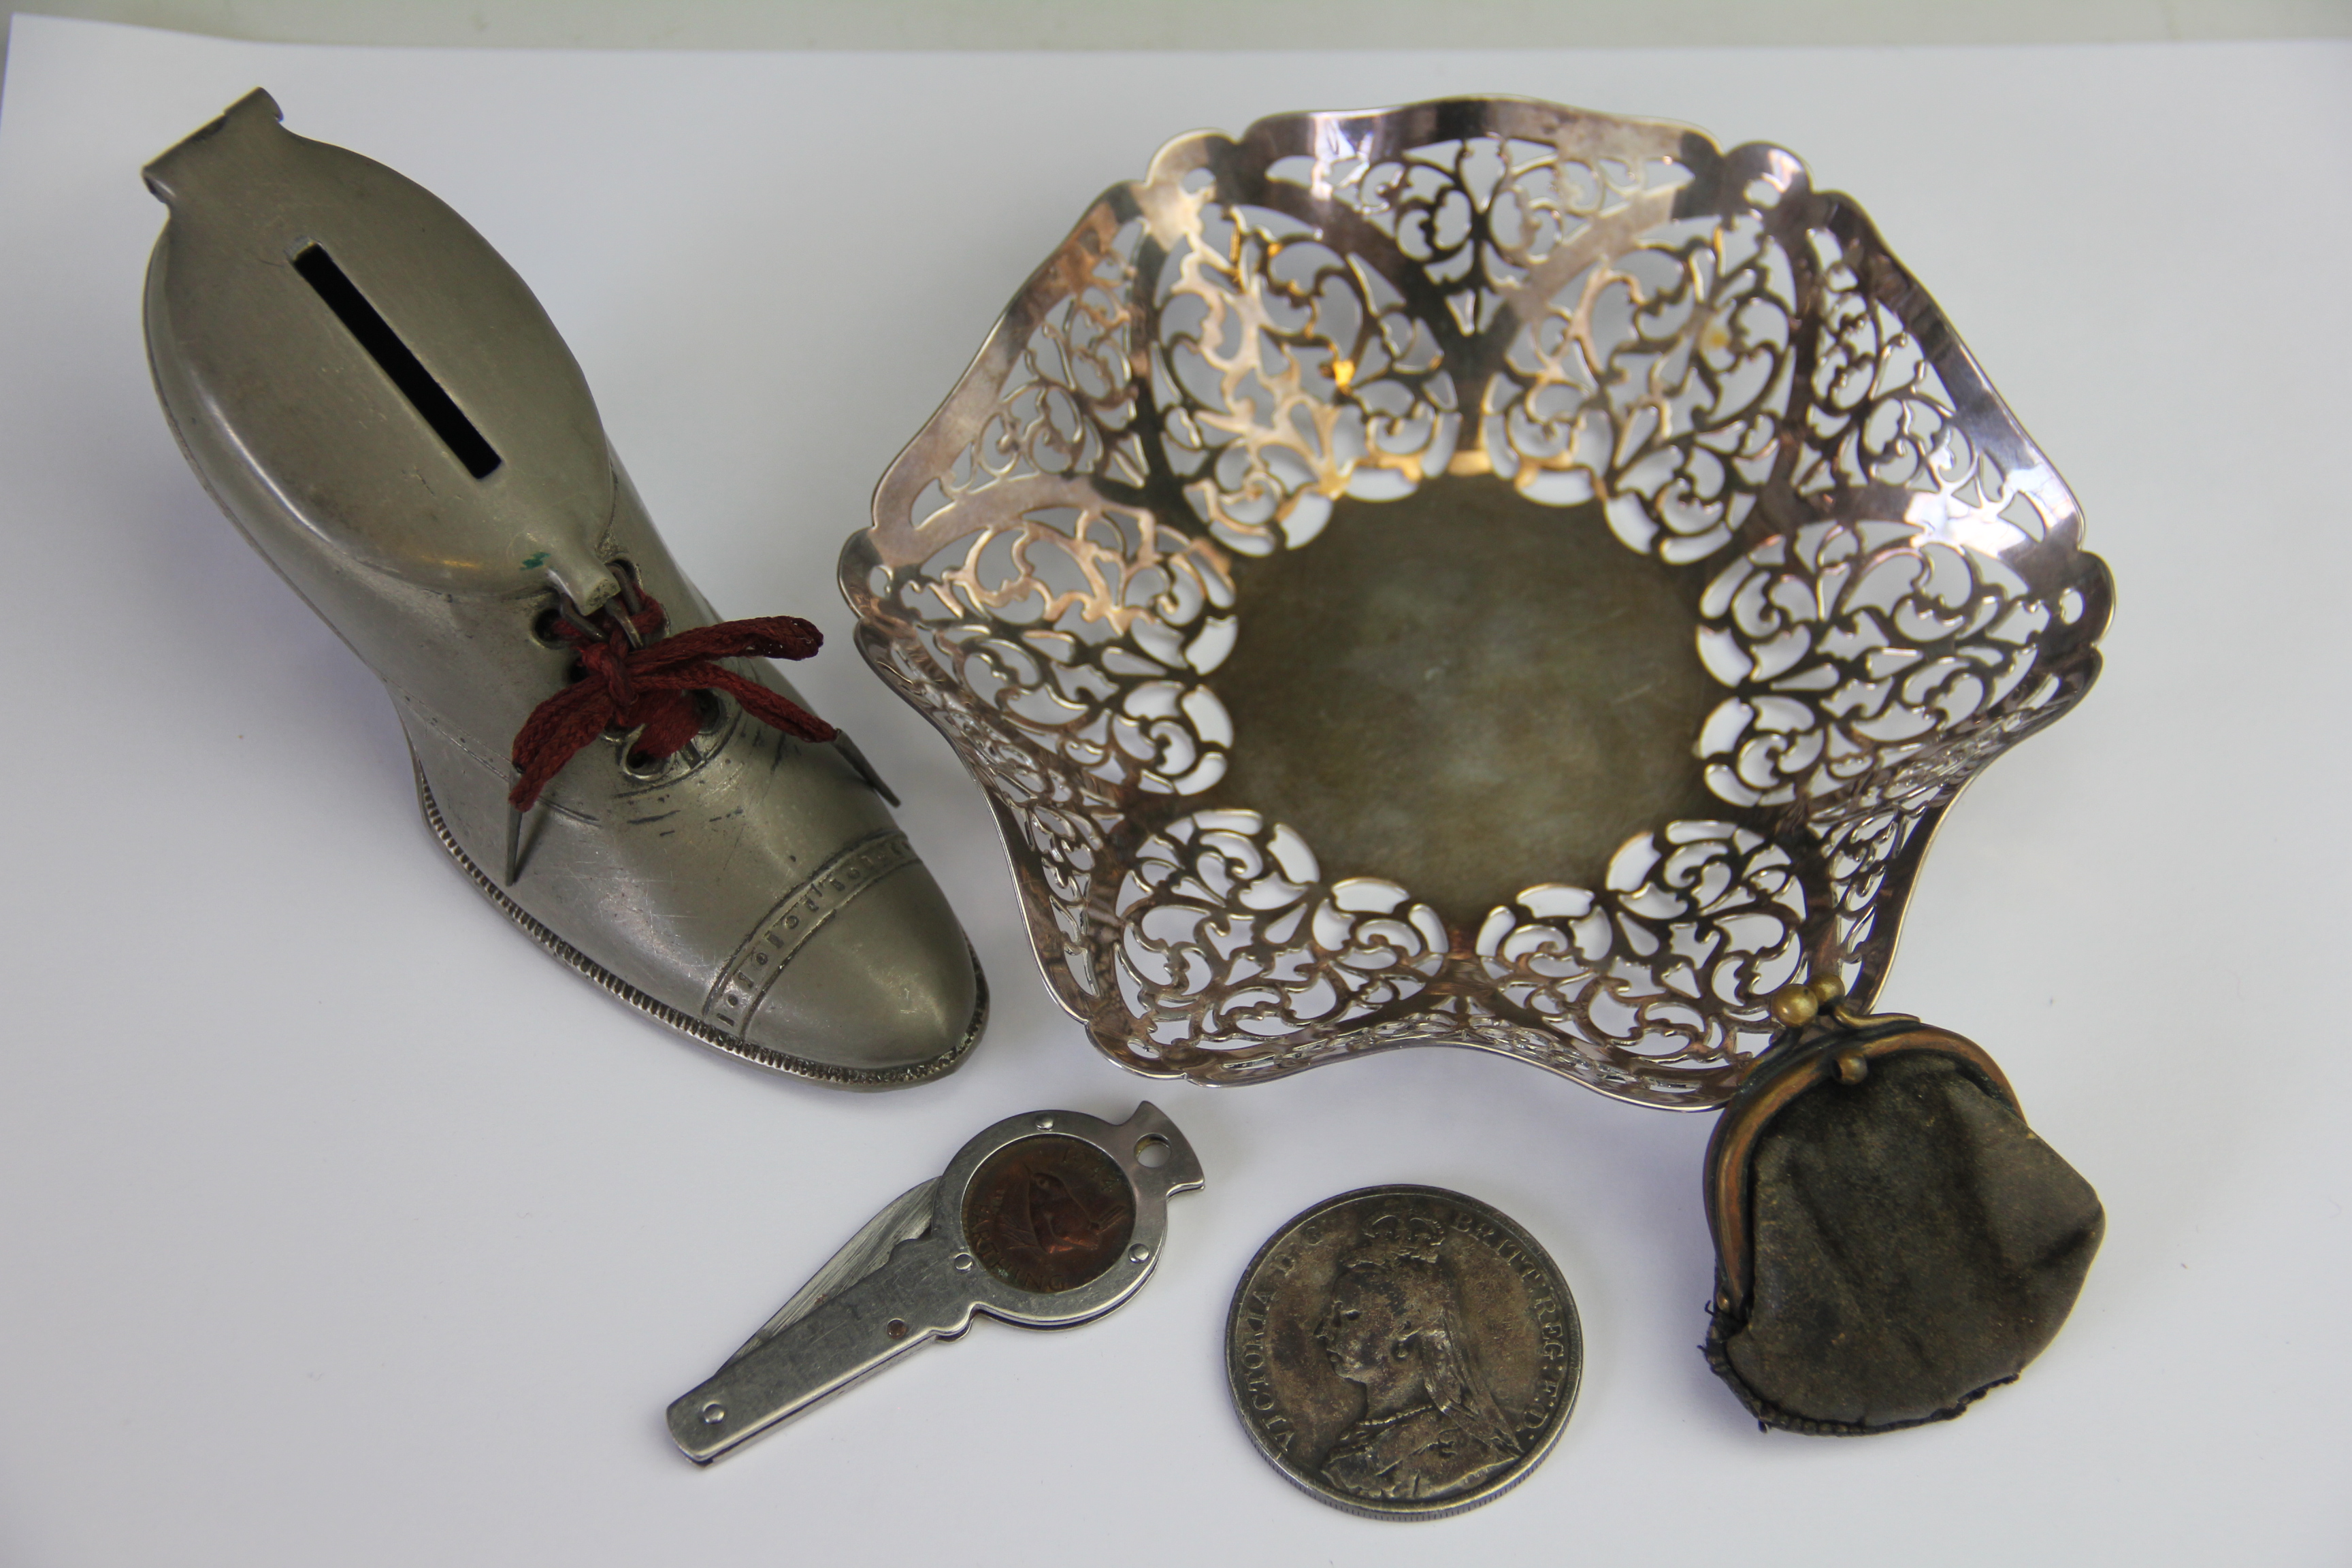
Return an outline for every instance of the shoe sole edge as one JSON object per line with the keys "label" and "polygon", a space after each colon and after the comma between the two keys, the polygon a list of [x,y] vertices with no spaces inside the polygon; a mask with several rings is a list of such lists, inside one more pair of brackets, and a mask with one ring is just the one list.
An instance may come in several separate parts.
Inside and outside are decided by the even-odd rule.
{"label": "shoe sole edge", "polygon": [[966,938],[974,981],[975,999],[971,1023],[954,1049],[929,1061],[886,1068],[848,1068],[775,1051],[719,1030],[694,1016],[650,995],[578,950],[519,904],[466,853],[447,827],[421,764],[412,755],[412,766],[423,818],[438,844],[480,893],[547,952],[618,1000],[652,1019],[698,1042],[764,1069],[850,1089],[879,1090],[909,1086],[943,1077],[961,1065],[983,1033],[991,1005],[984,971]]}

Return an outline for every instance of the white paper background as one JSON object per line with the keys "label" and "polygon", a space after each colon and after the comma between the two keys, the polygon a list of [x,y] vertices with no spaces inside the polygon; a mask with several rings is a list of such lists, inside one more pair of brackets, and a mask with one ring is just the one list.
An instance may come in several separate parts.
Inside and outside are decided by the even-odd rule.
{"label": "white paper background", "polygon": [[[0,1563],[2332,1563],[2352,1556],[2343,976],[2345,838],[2325,826],[2347,779],[2345,257],[2352,254],[2352,50],[2342,46],[1380,55],[830,56],[399,51],[251,45],[20,18],[0,119],[0,662],[10,700],[0,980]],[[1097,1058],[1035,977],[985,806],[944,745],[856,660],[832,566],[880,470],[952,383],[1005,298],[1096,195],[1186,128],[1465,90],[1517,91],[1783,142],[1864,204],[2078,491],[2120,587],[2105,678],[2079,712],[1998,765],[1953,812],[1922,880],[1885,1001],[1978,1037],[2005,1063],[2040,1131],[2101,1188],[2110,1235],[2070,1327],[2023,1379],[1952,1425],[1857,1443],[1759,1434],[1696,1354],[1711,1268],[1696,1188],[1708,1120],[1632,1109],[1497,1058],[1415,1050],[1240,1090],[1142,1081]],[[143,369],[138,283],[161,218],[137,168],[259,82],[299,132],[361,149],[450,201],[532,282],[587,370],[612,434],[678,556],[726,613],[808,615],[835,643],[794,677],[908,796],[903,820],[971,927],[997,993],[990,1037],[957,1077],[898,1095],[849,1097],[755,1073],[653,1027],[545,960],[452,872],[417,824],[402,739],[379,686],[211,509],[167,437]],[[1384,1180],[1449,1184],[1500,1205],[1548,1243],[1577,1289],[1591,1353],[1580,1407],[1548,1465],[1491,1508],[1431,1526],[1353,1521],[1294,1492],[1252,1452],[1229,1410],[1217,1352],[1229,1289],[1265,1233],[1322,1195]],[[704,1472],[671,1450],[660,1417],[875,1209],[997,1116],[1052,1105],[1118,1116],[1149,1095],[1181,1121],[1212,1182],[1175,1205],[1164,1266],[1132,1305],[1066,1334],[981,1325]]]}

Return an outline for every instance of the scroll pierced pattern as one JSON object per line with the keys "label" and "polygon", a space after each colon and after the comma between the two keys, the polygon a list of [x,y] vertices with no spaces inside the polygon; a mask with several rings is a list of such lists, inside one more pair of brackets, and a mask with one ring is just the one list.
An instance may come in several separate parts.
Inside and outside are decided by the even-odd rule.
{"label": "scroll pierced pattern", "polygon": [[1668,156],[1573,155],[1559,142],[1487,134],[1407,146],[1395,157],[1369,156],[1343,133],[1309,154],[1279,159],[1266,172],[1274,182],[1303,187],[1318,200],[1338,202],[1363,218],[1439,292],[1456,330],[1465,337],[1486,330],[1538,270],[1600,220],[1622,216],[1639,196],[1669,194],[1686,181],[1688,173]]}
{"label": "scroll pierced pattern", "polygon": [[1310,540],[1328,517],[1330,498],[1346,492],[1399,495],[1446,468],[1459,424],[1454,388],[1432,332],[1400,308],[1402,299],[1378,276],[1307,236],[1302,226],[1264,208],[1204,209],[1197,234],[1183,236],[1170,251],[1151,358],[1170,467],[1186,479],[1185,499],[1215,538],[1242,553],[1261,555]]}
{"label": "scroll pierced pattern", "polygon": [[1104,784],[1165,795],[1198,793],[1223,776],[1232,722],[1204,679],[1232,647],[1234,593],[1223,556],[1213,546],[1167,532],[1146,512],[1094,506],[1045,510],[955,541],[898,597],[920,647],[962,693],[1065,763],[1076,765]]}
{"label": "scroll pierced pattern", "polygon": [[1495,470],[1532,498],[1557,505],[1605,497],[1612,526],[1628,546],[1677,563],[1701,560],[1721,549],[1748,519],[1779,457],[1780,433],[1788,409],[1796,309],[1793,269],[1753,214],[1717,223],[1672,225],[1608,263],[1591,266],[1549,300],[1511,342],[1486,398],[1486,450]]}
{"label": "scroll pierced pattern", "polygon": [[1745,552],[1710,584],[1702,601],[1701,655],[1710,671],[1735,693],[1715,710],[1703,730],[1699,746],[1712,793],[1738,805],[1778,805],[1830,796],[1948,739],[1986,714],[2047,699],[2047,689],[2020,692],[2034,668],[2053,613],[2000,560],[1904,527],[1821,522],[1772,538]]}
{"label": "scroll pierced pattern", "polygon": [[[1849,203],[1813,192],[1795,158],[1766,145],[1720,152],[1685,129],[1509,100],[1463,100],[1365,115],[1296,115],[1170,144],[1146,180],[1110,190],[1025,289],[948,404],[894,466],[842,565],[868,660],[948,736],[996,802],[1047,977],[1106,1052],[1140,1070],[1241,1082],[1399,1045],[1441,1040],[1511,1053],[1621,1097],[1669,1107],[1720,1104],[1771,1032],[1764,999],[1791,979],[1836,972],[1866,1005],[1884,971],[1928,826],[1978,768],[2068,710],[2095,679],[2109,588],[2069,495],[1920,291]],[[1385,500],[1453,476],[1493,473],[1541,505],[1598,504],[1624,547],[1688,578],[1702,664],[1724,689],[1696,742],[1714,817],[1659,822],[1619,849],[1599,888],[1532,885],[1458,930],[1394,881],[1325,879],[1310,843],[1246,805],[1205,808],[1236,739],[1215,685],[1235,637],[1234,558],[1312,547],[1340,496]]]}
{"label": "scroll pierced pattern", "polygon": [[1076,285],[1051,302],[1001,379],[979,432],[931,477],[916,508],[928,516],[1003,484],[1059,478],[1099,479],[1128,487],[1144,483],[1147,464],[1137,435],[1138,405],[1131,371],[1135,312],[1127,296],[1142,226],[1130,223],[1114,233],[1097,253],[1090,248],[1074,258]]}
{"label": "scroll pierced pattern", "polygon": [[1150,1020],[1150,1048],[1291,1039],[1368,1018],[1422,992],[1444,965],[1450,945],[1443,921],[1394,883],[1364,877],[1325,884],[1312,852],[1296,831],[1250,812],[1227,810],[1188,815],[1144,841],[1132,857],[1113,906],[1120,920],[1120,984],[1131,1014]]}
{"label": "scroll pierced pattern", "polygon": [[1679,821],[1628,842],[1612,860],[1604,888],[1597,892],[1562,885],[1532,888],[1490,913],[1475,939],[1485,974],[1513,1010],[1607,1047],[1609,1065],[1633,1073],[1668,1067],[1706,1068],[1729,1058],[1739,1030],[1769,1030],[1763,1000],[1798,973],[1806,910],[1803,889],[1787,852],[1750,830],[1721,823]]}

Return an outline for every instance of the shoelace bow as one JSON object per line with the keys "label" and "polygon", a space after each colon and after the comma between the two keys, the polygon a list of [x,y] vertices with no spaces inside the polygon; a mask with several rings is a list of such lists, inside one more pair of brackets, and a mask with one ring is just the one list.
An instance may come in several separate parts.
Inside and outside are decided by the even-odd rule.
{"label": "shoelace bow", "polygon": [[797,617],[770,616],[724,622],[663,637],[664,612],[657,600],[645,594],[634,612],[614,603],[604,612],[605,629],[600,634],[560,618],[554,629],[579,650],[581,676],[534,709],[514,738],[511,758],[519,776],[508,798],[516,812],[529,812],[548,783],[585,746],[608,731],[643,729],[631,753],[659,760],[682,749],[702,727],[690,694],[706,689],[731,695],[751,715],[785,733],[818,743],[834,740],[835,728],[789,700],[719,666],[718,659],[746,657],[802,659],[817,653],[823,638],[816,627]]}

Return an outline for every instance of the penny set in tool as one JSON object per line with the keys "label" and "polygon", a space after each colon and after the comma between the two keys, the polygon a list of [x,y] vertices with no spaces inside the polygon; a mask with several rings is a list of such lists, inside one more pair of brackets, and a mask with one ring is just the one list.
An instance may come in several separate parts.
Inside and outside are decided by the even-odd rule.
{"label": "penny set in tool", "polygon": [[669,1432],[688,1458],[706,1463],[923,1343],[961,1336],[978,1314],[1031,1328],[1064,1328],[1088,1321],[1127,1302],[1153,1273],[1165,1237],[1167,1198],[1203,1184],[1199,1161],[1175,1124],[1148,1101],[1118,1126],[1068,1110],[1038,1111],[1004,1119],[965,1143],[941,1176],[908,1190],[882,1210],[711,1377],[669,1406]]}
{"label": "penny set in tool", "polygon": [[[1948,1419],[2020,1372],[2063,1324],[2104,1233],[2096,1193],[2026,1125],[2007,1075],[1972,1040],[1874,1007],[1930,838],[1968,780],[2086,695],[2114,595],[2072,493],[1863,212],[1774,145],[1722,148],[1690,128],[1491,96],[1269,120],[1169,142],[1142,178],[1107,190],[1013,298],[961,380],[886,472],[838,569],[866,664],[943,734],[990,798],[1044,980],[1100,1051],[1139,1074],[1242,1085],[1405,1045],[1464,1045],[1518,1058],[1634,1105],[1723,1111],[1703,1173],[1716,1283],[1703,1354],[1760,1426],[1851,1436]],[[467,880],[545,951],[646,1016],[748,1062],[842,1088],[901,1088],[953,1071],[979,1039],[988,998],[973,953],[863,754],[766,662],[816,655],[818,629],[788,615],[722,622],[672,558],[609,446],[582,372],[524,283],[457,213],[389,168],[290,132],[257,90],[147,168],[170,216],[147,276],[146,337],[159,397],[192,467],[247,538],[383,681],[404,729],[425,824]],[[1528,1229],[1463,1194],[1393,1184],[1329,1197],[1283,1226],[1244,1272],[1226,1326],[1226,1377],[1244,1431],[1280,1473],[1322,1501],[1374,1518],[1433,1518],[1490,1501],[1550,1453],[1575,1404],[1586,1348],[1568,1281]],[[667,1420],[678,1448],[704,1464],[976,1316],[1041,1329],[1081,1324],[1128,1301],[1160,1264],[1169,1196],[1202,1184],[1185,1137],[1148,1102],[1118,1125],[1068,1110],[1006,1117],[877,1214]]]}

